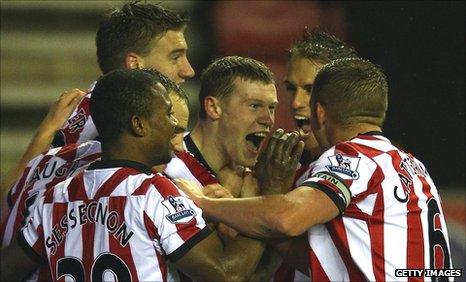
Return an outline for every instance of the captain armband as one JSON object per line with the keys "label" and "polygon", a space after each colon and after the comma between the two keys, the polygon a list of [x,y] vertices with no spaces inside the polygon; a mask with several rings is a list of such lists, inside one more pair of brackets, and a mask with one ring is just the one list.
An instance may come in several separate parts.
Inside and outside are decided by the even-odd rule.
{"label": "captain armband", "polygon": [[314,188],[319,190],[325,193],[335,204],[339,210],[340,214],[342,214],[349,204],[352,196],[350,190],[347,186],[342,179],[334,174],[327,172],[318,172],[311,177],[302,184],[302,186],[306,186]]}

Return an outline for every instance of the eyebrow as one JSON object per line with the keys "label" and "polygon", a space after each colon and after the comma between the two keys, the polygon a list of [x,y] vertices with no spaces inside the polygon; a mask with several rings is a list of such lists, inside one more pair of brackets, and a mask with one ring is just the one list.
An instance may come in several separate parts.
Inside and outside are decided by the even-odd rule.
{"label": "eyebrow", "polygon": [[[253,98],[247,99],[248,102],[255,102],[263,104],[267,104],[267,102],[262,100],[260,100]],[[277,105],[278,103],[278,101],[274,101],[273,103],[272,101],[272,105]]]}
{"label": "eyebrow", "polygon": [[168,54],[171,55],[177,53],[182,53],[187,52],[187,48],[178,48],[173,50]]}
{"label": "eyebrow", "polygon": [[[313,86],[314,85],[310,83],[308,84],[303,85],[302,89],[303,88],[308,91],[310,91]],[[295,88],[299,87],[297,86],[295,86],[297,85],[287,80],[284,80],[284,83],[294,87]]]}

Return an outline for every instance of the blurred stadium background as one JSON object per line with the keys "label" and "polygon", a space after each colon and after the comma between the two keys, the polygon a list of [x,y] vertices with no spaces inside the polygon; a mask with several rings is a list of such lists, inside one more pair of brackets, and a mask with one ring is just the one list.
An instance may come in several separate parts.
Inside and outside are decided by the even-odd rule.
{"label": "blurred stadium background", "polygon": [[[289,109],[289,99],[283,90],[282,81],[286,67],[286,51],[293,42],[299,39],[305,26],[309,28],[319,27],[332,33],[352,44],[361,55],[379,64],[385,69],[390,81],[390,109],[384,131],[388,137],[416,155],[426,164],[442,195],[444,209],[446,213],[455,267],[465,268],[465,163],[464,134],[465,105],[464,95],[465,61],[464,2],[292,2],[276,1],[260,2],[228,1],[222,2],[166,1],[162,5],[190,14],[192,21],[186,34],[189,47],[190,59],[198,75],[184,86],[191,98],[192,113],[197,112],[198,77],[201,71],[213,58],[233,54],[249,56],[263,61],[271,67],[276,76],[280,105],[278,112],[277,125],[288,129],[293,126]],[[51,103],[66,89],[77,88],[86,89],[100,74],[96,61],[94,39],[100,17],[109,8],[119,6],[122,1],[1,1],[1,171],[2,178],[22,154]]]}

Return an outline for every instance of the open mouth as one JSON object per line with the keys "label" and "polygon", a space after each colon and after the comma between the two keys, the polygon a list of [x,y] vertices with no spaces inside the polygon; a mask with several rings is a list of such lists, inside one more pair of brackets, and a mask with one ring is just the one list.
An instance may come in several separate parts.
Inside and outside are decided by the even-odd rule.
{"label": "open mouth", "polygon": [[298,127],[302,128],[306,125],[309,125],[310,123],[310,119],[306,117],[302,116],[295,115],[295,120]]}
{"label": "open mouth", "polygon": [[267,134],[266,132],[255,132],[257,133],[252,133],[247,135],[245,138],[248,144],[249,144],[256,150],[258,150],[260,147]]}

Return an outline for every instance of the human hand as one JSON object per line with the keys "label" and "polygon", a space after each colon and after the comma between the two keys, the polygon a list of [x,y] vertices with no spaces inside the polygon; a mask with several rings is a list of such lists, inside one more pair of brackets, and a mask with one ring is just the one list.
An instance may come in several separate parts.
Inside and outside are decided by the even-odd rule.
{"label": "human hand", "polygon": [[54,133],[61,129],[72,113],[75,108],[86,94],[86,92],[80,90],[75,88],[75,89],[63,92],[56,102],[52,104],[46,116],[42,122],[39,128],[39,132],[50,133]]}
{"label": "human hand", "polygon": [[238,235],[238,232],[234,229],[222,223],[218,223],[215,228],[218,236],[219,236],[224,243],[225,245],[225,242],[232,240]]}
{"label": "human hand", "polygon": [[177,178],[172,180],[178,188],[184,192],[187,196],[197,204],[204,196],[200,186],[195,182],[190,180],[180,179],[182,178]]}
{"label": "human hand", "polygon": [[240,195],[238,196],[241,198],[245,198],[258,196],[260,193],[260,191],[258,182],[253,173],[250,169],[245,169],[244,175],[243,178],[243,183]]}
{"label": "human hand", "polygon": [[284,193],[288,192],[292,187],[296,168],[304,148],[304,143],[299,140],[299,136],[297,132],[285,133],[282,129],[278,129],[273,134],[265,150],[261,152],[254,170],[263,195],[271,194]]}
{"label": "human hand", "polygon": [[233,196],[228,189],[219,184],[210,184],[203,187],[202,191],[204,195],[204,196],[212,198],[233,198]]}

